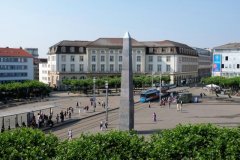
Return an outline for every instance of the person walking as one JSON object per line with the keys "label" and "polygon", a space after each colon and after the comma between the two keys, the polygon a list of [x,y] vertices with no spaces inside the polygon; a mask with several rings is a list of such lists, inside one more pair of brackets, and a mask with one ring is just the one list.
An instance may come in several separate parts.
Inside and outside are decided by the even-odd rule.
{"label": "person walking", "polygon": [[168,103],[169,103],[169,108],[170,110],[171,103],[170,99]]}
{"label": "person walking", "polygon": [[58,113],[56,117],[57,123],[59,122],[59,117]]}
{"label": "person walking", "polygon": [[154,111],[153,116],[153,121],[156,122],[156,113]]}
{"label": "person walking", "polygon": [[105,125],[106,130],[108,127],[108,122],[106,120]]}
{"label": "person walking", "polygon": [[149,108],[151,108],[151,102],[149,100]]}
{"label": "person walking", "polygon": [[101,120],[100,125],[100,129],[102,132],[103,128],[103,122]]}
{"label": "person walking", "polygon": [[180,105],[180,111],[182,111],[182,107],[183,103],[181,100]]}
{"label": "person walking", "polygon": [[72,130],[70,129],[68,129],[68,140],[72,140]]}

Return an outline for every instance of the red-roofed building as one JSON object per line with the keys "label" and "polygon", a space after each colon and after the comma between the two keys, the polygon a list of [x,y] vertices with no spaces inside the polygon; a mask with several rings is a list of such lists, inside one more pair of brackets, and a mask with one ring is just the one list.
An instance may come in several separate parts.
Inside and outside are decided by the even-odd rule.
{"label": "red-roofed building", "polygon": [[0,48],[0,83],[3,83],[11,81],[16,81],[33,80],[33,56],[21,48],[11,48],[5,47],[7,48]]}

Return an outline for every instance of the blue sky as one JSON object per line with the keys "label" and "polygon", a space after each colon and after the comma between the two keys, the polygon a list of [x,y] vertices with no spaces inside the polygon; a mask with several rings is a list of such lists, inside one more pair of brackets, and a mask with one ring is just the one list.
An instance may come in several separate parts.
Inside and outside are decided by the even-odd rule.
{"label": "blue sky", "polygon": [[0,47],[34,47],[39,48],[40,57],[45,57],[49,47],[54,44],[62,40],[94,40],[100,37],[122,37],[126,31],[129,31],[132,37],[138,40],[164,40],[166,39],[184,43],[190,46],[211,48],[220,45],[231,42],[240,42],[240,0],[3,0],[0,4],[0,16],[1,20],[0,27]]}

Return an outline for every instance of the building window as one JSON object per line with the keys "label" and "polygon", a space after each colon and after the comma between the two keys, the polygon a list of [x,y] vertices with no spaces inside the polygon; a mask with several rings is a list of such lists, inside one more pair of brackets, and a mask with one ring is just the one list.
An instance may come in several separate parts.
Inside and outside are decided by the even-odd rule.
{"label": "building window", "polygon": [[149,56],[149,62],[153,62],[153,56]]}
{"label": "building window", "polygon": [[239,64],[237,64],[237,68],[239,68],[240,66]]}
{"label": "building window", "polygon": [[137,56],[137,62],[141,62],[141,56]]}
{"label": "building window", "polygon": [[66,51],[66,47],[61,47],[61,52],[65,53]]}
{"label": "building window", "polygon": [[101,62],[104,62],[105,60],[105,56],[101,56]]}
{"label": "building window", "polygon": [[110,64],[110,72],[113,72],[114,70],[114,65],[112,64]]}
{"label": "building window", "polygon": [[170,48],[170,52],[174,52],[174,48]]}
{"label": "building window", "polygon": [[223,65],[222,63],[221,68],[224,68],[224,64]]}
{"label": "building window", "polygon": [[75,52],[75,48],[74,47],[70,47],[70,51],[71,53]]}
{"label": "building window", "polygon": [[232,66],[233,65],[229,64],[229,68],[232,68]]}
{"label": "building window", "polygon": [[84,57],[83,56],[79,56],[79,61],[82,62],[84,61]]}
{"label": "building window", "polygon": [[113,62],[114,60],[114,56],[110,56],[110,62]]}
{"label": "building window", "polygon": [[71,72],[75,72],[75,64],[71,64]]}
{"label": "building window", "polygon": [[153,65],[151,64],[149,64],[148,68],[149,72],[152,72],[153,70]]}
{"label": "building window", "polygon": [[157,59],[158,62],[162,62],[162,57],[160,56],[158,56]]}
{"label": "building window", "polygon": [[170,72],[170,65],[166,65],[166,71],[169,72]]}
{"label": "building window", "polygon": [[139,54],[142,52],[139,50],[137,50],[136,53]]}
{"label": "building window", "polygon": [[96,62],[96,56],[92,56],[92,62]]}
{"label": "building window", "polygon": [[171,57],[169,56],[167,56],[166,59],[167,62],[170,62],[171,61]]}
{"label": "building window", "polygon": [[141,65],[139,64],[137,64],[137,72],[141,72]]}
{"label": "building window", "polygon": [[162,71],[162,65],[157,65],[157,71],[160,72]]}
{"label": "building window", "polygon": [[75,56],[71,56],[71,62],[74,62],[75,60]]}
{"label": "building window", "polygon": [[122,52],[122,50],[118,50],[118,53],[121,54]]}
{"label": "building window", "polygon": [[149,48],[149,53],[153,53],[153,48]]}
{"label": "building window", "polygon": [[225,60],[228,61],[228,56],[225,56]]}
{"label": "building window", "polygon": [[84,52],[84,48],[82,47],[80,47],[79,50],[80,53],[83,53]]}
{"label": "building window", "polygon": [[110,50],[109,53],[112,54],[114,53],[113,50]]}
{"label": "building window", "polygon": [[61,61],[64,62],[66,62],[66,55],[62,55],[61,57]]}
{"label": "building window", "polygon": [[92,71],[95,72],[96,70],[96,65],[94,64],[92,64]]}
{"label": "building window", "polygon": [[114,60],[114,56],[110,56],[110,62],[113,62]]}
{"label": "building window", "polygon": [[106,52],[103,50],[101,50],[100,53],[103,54]]}
{"label": "building window", "polygon": [[66,71],[66,64],[62,64],[61,67],[61,71],[64,72]]}
{"label": "building window", "polygon": [[119,56],[119,62],[122,62],[122,56]]}
{"label": "building window", "polygon": [[104,72],[105,70],[105,65],[103,64],[101,64],[101,72]]}
{"label": "building window", "polygon": [[122,70],[122,64],[119,64],[119,72],[123,71]]}
{"label": "building window", "polygon": [[96,52],[96,50],[92,50],[92,54],[95,54]]}
{"label": "building window", "polygon": [[79,71],[82,72],[84,71],[84,66],[85,65],[81,64],[79,66]]}

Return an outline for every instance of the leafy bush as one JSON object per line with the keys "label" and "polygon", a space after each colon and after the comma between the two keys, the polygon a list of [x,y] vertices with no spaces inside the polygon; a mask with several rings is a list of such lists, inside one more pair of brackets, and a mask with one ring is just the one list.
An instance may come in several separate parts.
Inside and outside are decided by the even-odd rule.
{"label": "leafy bush", "polygon": [[208,124],[199,124],[197,125],[179,125],[175,128],[170,130],[165,130],[151,137],[149,141],[146,140],[135,133],[131,132],[126,132],[112,131],[107,133],[92,135],[82,135],[78,138],[71,141],[67,141],[59,142],[55,136],[51,135],[45,135],[42,131],[25,128],[18,129],[11,131],[7,131],[3,133],[0,133],[0,159],[56,159],[61,160],[94,159],[152,159],[167,160],[172,159],[176,160],[183,159],[217,159],[215,160],[224,159],[240,159],[240,128],[223,128]]}
{"label": "leafy bush", "polygon": [[51,135],[47,135],[42,132],[42,131],[29,128],[18,128],[20,129],[15,129],[10,131],[6,131],[0,134],[0,158],[3,159],[9,160],[20,159],[48,159],[52,158],[56,156],[56,149],[55,149],[58,144],[58,138],[54,136],[50,134]]}
{"label": "leafy bush", "polygon": [[188,125],[184,126],[180,125],[175,128],[170,130],[166,130],[156,135],[152,136],[150,142],[151,146],[149,152],[150,150],[150,157],[160,159],[221,159],[240,159],[240,130],[236,128],[223,128],[217,127],[213,125],[208,124],[208,125],[201,124],[199,125]]}
{"label": "leafy bush", "polygon": [[138,137],[138,135],[134,133],[130,132],[124,132],[112,131],[106,134],[86,135],[81,135],[78,139],[71,141],[66,141],[62,143],[62,144],[58,146],[58,150],[57,159],[63,160],[90,159],[142,159],[146,159],[147,155],[147,150],[148,144],[143,137]]}

